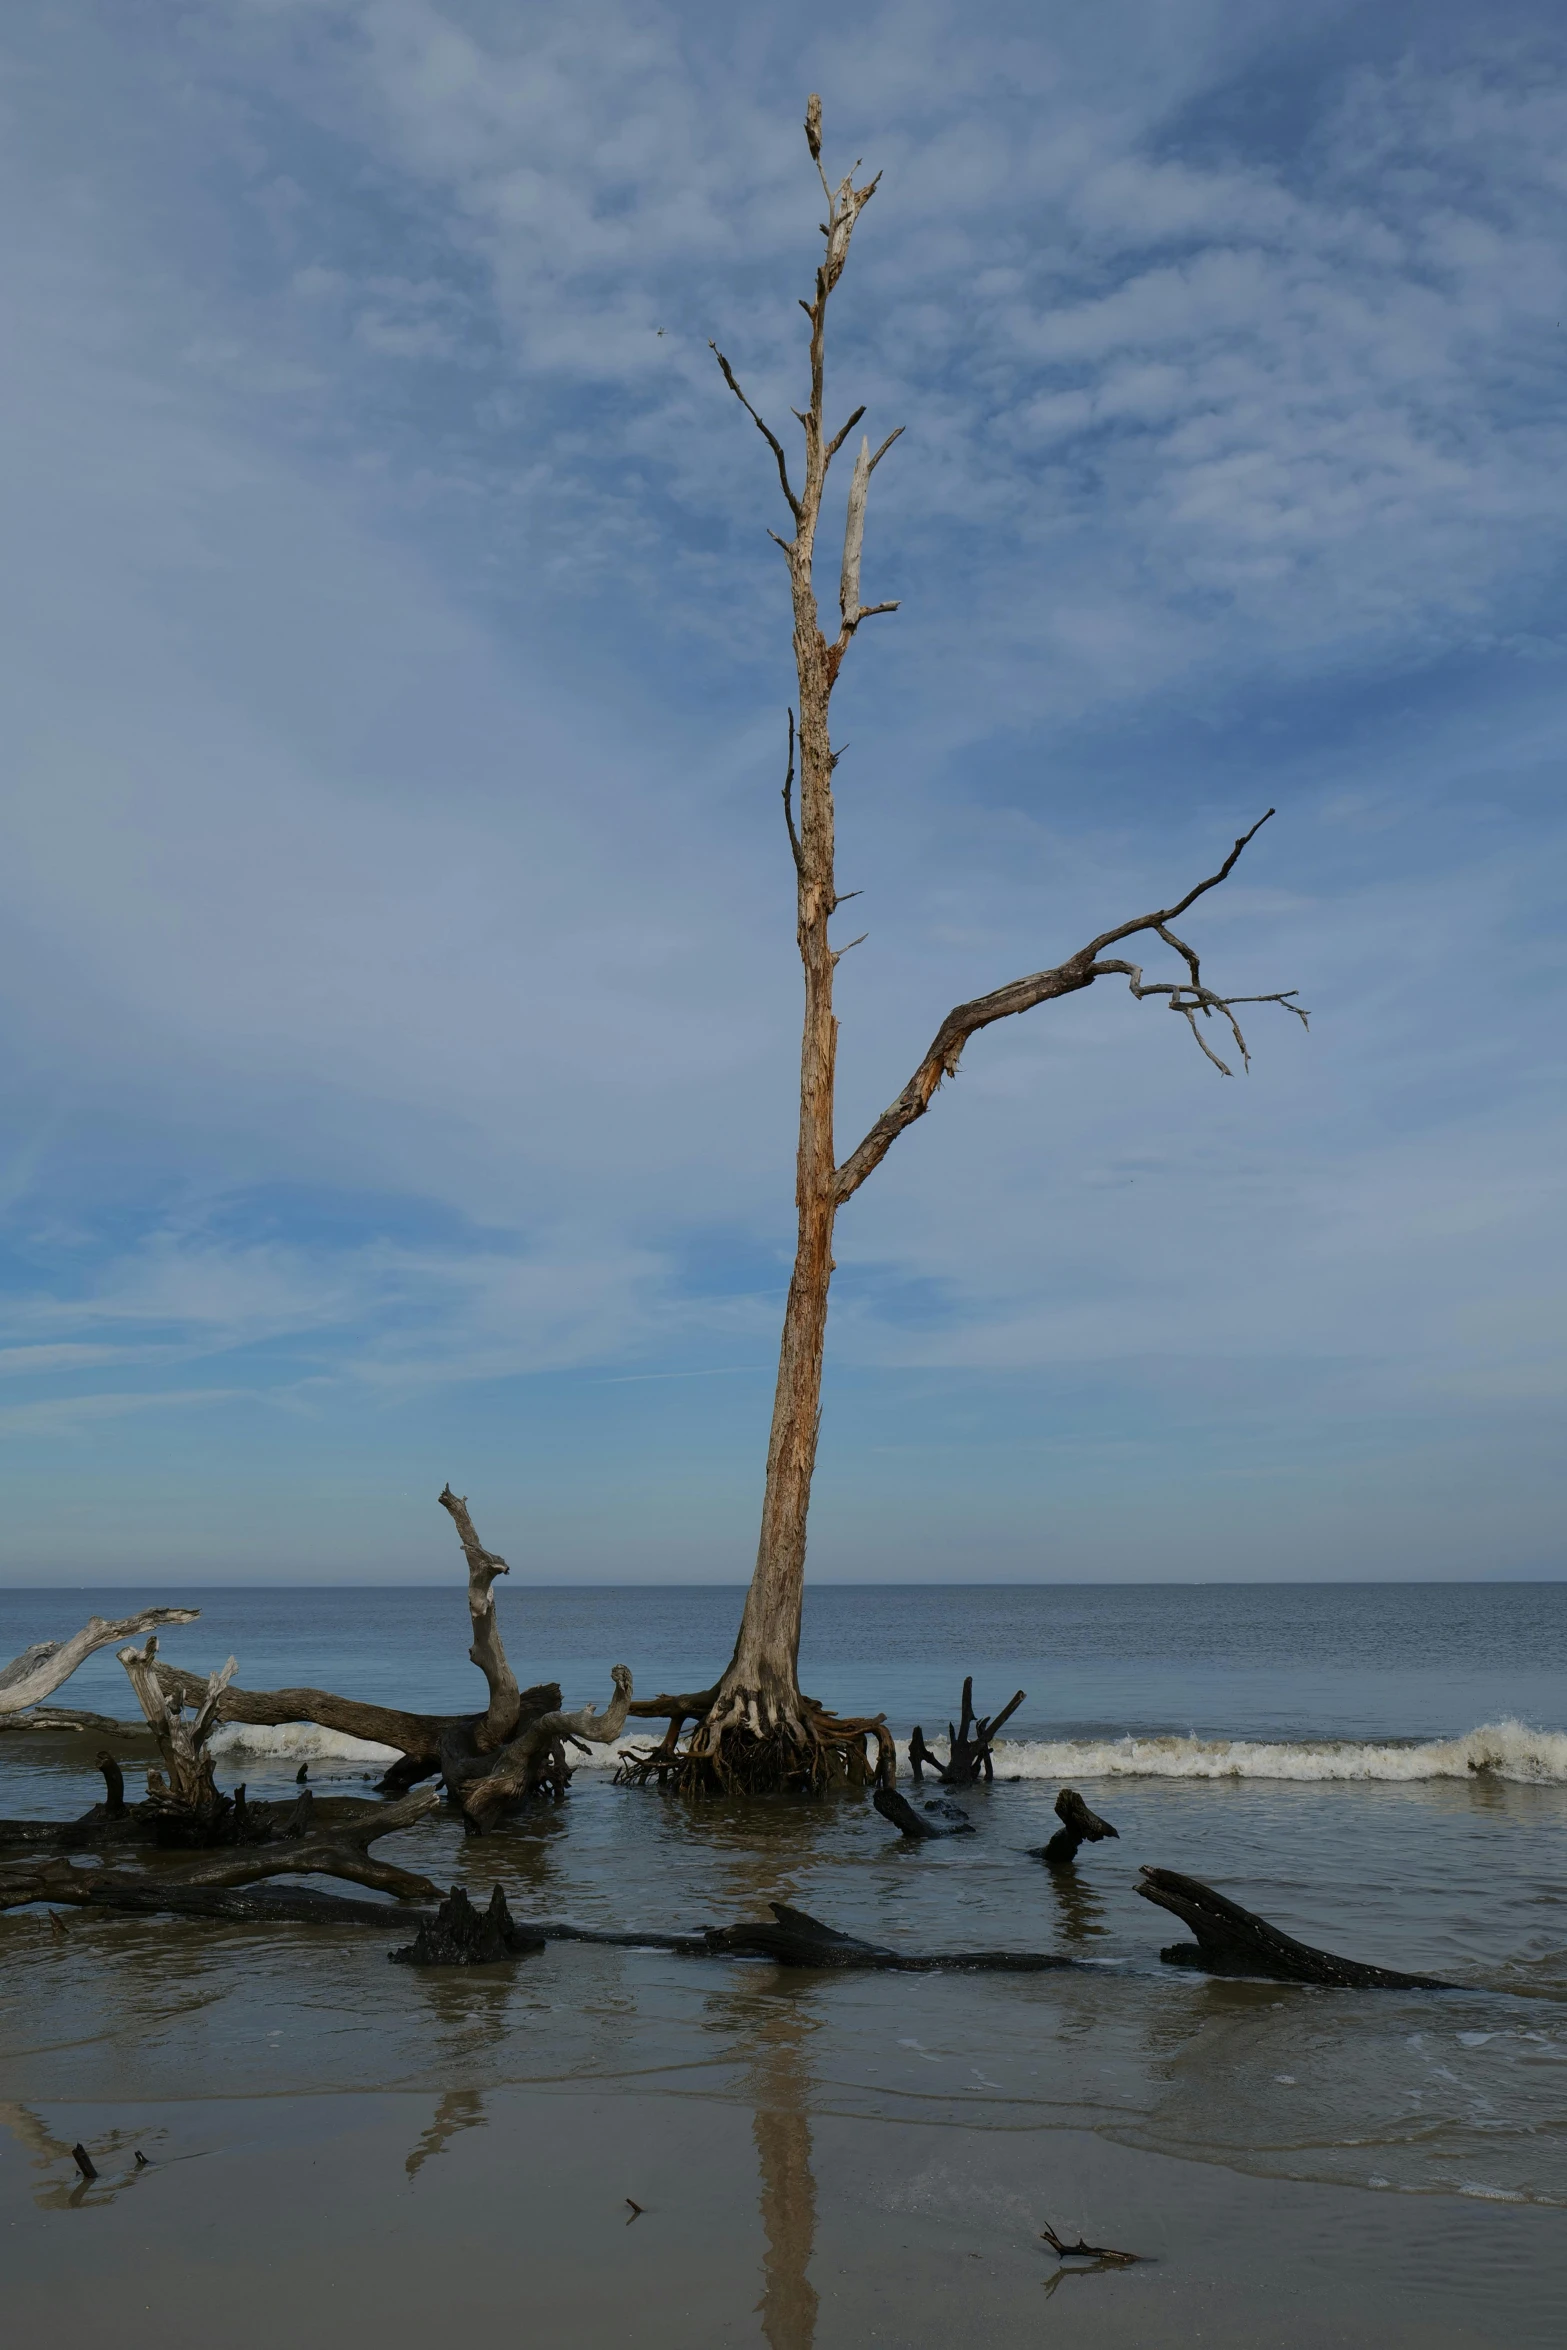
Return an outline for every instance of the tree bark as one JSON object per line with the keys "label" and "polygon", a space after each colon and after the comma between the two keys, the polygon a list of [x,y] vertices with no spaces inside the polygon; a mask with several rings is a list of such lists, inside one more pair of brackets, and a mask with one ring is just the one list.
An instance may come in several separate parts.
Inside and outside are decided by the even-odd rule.
{"label": "tree bark", "polygon": [[82,1629],[62,1642],[38,1642],[0,1670],[0,1716],[20,1714],[60,1687],[90,1655],[103,1648],[157,1627],[197,1621],[199,1609],[156,1607],[145,1609],[124,1620],[108,1621],[94,1615]]}

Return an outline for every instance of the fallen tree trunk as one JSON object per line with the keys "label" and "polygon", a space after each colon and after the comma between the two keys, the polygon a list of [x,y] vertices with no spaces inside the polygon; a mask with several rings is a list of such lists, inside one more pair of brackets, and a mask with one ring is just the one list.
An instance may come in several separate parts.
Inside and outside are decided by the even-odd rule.
{"label": "fallen tree trunk", "polygon": [[395,1804],[365,1807],[321,1822],[308,1790],[292,1809],[292,1828],[260,1845],[172,1857],[163,1869],[135,1874],[99,1868],[77,1868],[67,1859],[36,1860],[0,1869],[0,1911],[36,1902],[140,1911],[172,1909],[190,1914],[232,1914],[198,1901],[193,1907],[184,1897],[211,1892],[227,1893],[281,1874],[334,1876],[404,1899],[432,1898],[437,1890],[429,1879],[370,1856],[369,1845],[427,1816],[440,1802],[434,1791],[416,1793]]}
{"label": "fallen tree trunk", "polygon": [[1196,1936],[1196,1943],[1168,1945],[1160,1954],[1167,1963],[1197,1967],[1214,1974],[1248,1976],[1334,1987],[1380,1989],[1443,1989],[1455,1987],[1439,1980],[1355,1962],[1301,1943],[1199,1881],[1178,1872],[1144,1866],[1136,1893],[1185,1920]]}
{"label": "fallen tree trunk", "polygon": [[1040,1859],[1049,1867],[1060,1868],[1073,1865],[1077,1851],[1082,1843],[1118,1838],[1118,1831],[1109,1823],[1090,1811],[1080,1794],[1072,1789],[1062,1789],[1054,1807],[1062,1826],[1043,1848],[1032,1848],[1029,1856]]}
{"label": "fallen tree trunk", "polygon": [[972,1822],[954,1805],[941,1798],[931,1799],[919,1810],[895,1788],[877,1787],[872,1798],[874,1808],[907,1838],[918,1840],[942,1839],[975,1832]]}
{"label": "fallen tree trunk", "polygon": [[0,1716],[14,1716],[37,1704],[65,1682],[89,1656],[107,1646],[161,1626],[197,1621],[199,1609],[155,1607],[113,1622],[94,1616],[82,1629],[65,1640],[35,1643],[0,1670]]}
{"label": "fallen tree trunk", "polygon": [[995,1778],[991,1750],[995,1737],[1024,1700],[1025,1692],[1020,1689],[994,1718],[975,1718],[972,1705],[972,1675],[963,1684],[959,1726],[948,1725],[949,1752],[945,1762],[927,1746],[922,1728],[916,1725],[910,1736],[908,1755],[915,1782],[921,1784],[924,1768],[932,1768],[944,1785],[972,1786],[982,1777],[988,1782]]}
{"label": "fallen tree trunk", "polygon": [[702,1940],[710,1955],[767,1957],[781,1964],[818,1969],[859,1969],[894,1972],[975,1971],[1027,1972],[1058,1971],[1072,1968],[1078,1963],[1060,1955],[1018,1952],[976,1951],[910,1955],[842,1934],[789,1905],[771,1902],[774,1924],[749,1922],[708,1930]]}

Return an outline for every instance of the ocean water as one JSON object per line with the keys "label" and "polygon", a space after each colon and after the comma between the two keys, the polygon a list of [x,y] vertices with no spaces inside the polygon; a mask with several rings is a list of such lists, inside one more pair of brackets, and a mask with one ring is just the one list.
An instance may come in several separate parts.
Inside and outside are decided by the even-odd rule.
{"label": "ocean water", "polygon": [[[863,1802],[686,1805],[583,1768],[566,1804],[471,1841],[440,1816],[381,1849],[443,1882],[502,1883],[518,1917],[667,1930],[760,1915],[776,1899],[907,1949],[976,1946],[1061,1950],[1083,1969],[1040,1978],[811,1978],[660,1953],[559,1945],[515,1969],[440,1978],[389,1967],[381,1939],[82,1916],[42,1949],[35,1918],[0,1917],[0,2097],[31,2113],[54,2101],[426,2090],[477,2123],[499,2087],[636,2085],[745,2102],[765,2045],[770,2089],[802,2114],[948,2123],[1005,2134],[1052,2126],[1278,2179],[1557,2206],[1567,2195],[1567,1586],[829,1588],[808,1595],[801,1679],[826,1702],[943,1732],[969,1671],[983,1712],[1026,1689],[991,1786],[966,1797],[975,1836],[911,1849]],[[236,1653],[242,1686],[312,1683],[384,1702],[453,1709],[478,1702],[461,1585],[440,1588],[207,1591],[200,1623],[166,1637],[169,1657],[203,1668]],[[629,1662],[641,1692],[703,1686],[728,1657],[740,1594],[711,1588],[562,1591],[501,1586],[501,1624],[520,1679],[559,1677],[569,1703],[606,1699],[611,1662]],[[1363,1994],[1209,1980],[1160,1965],[1178,1925],[1133,1892],[1141,1862],[1188,1870],[1311,1943],[1454,1983],[1448,1992]],[[318,1784],[358,1784],[375,1757],[311,1729],[227,1734],[225,1771],[259,1791],[288,1784],[302,1756]],[[0,1738],[5,1812],[67,1814],[94,1796],[87,1740]],[[125,1593],[0,1593],[0,1657],[127,1603]],[[1055,1791],[1069,1782],[1120,1830],[1063,1879],[1027,1856],[1052,1830]],[[123,1673],[100,1655],[59,1700],[124,1715]]]}

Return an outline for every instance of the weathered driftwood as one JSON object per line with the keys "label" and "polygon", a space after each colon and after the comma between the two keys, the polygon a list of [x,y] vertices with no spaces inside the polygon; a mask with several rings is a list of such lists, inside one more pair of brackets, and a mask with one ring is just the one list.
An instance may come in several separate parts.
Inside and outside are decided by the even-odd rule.
{"label": "weathered driftwood", "polygon": [[469,1657],[483,1674],[490,1694],[486,1713],[472,1724],[476,1752],[493,1751],[514,1733],[522,1707],[522,1696],[500,1637],[492,1586],[496,1578],[510,1571],[504,1559],[483,1549],[474,1530],[466,1498],[453,1494],[448,1483],[437,1500],[453,1519],[468,1568],[470,1617],[473,1634]]}
{"label": "weathered driftwood", "polygon": [[771,1958],[780,1964],[819,1969],[853,1969],[896,1972],[974,1971],[1025,1972],[1060,1971],[1078,1963],[1055,1954],[987,1951],[907,1954],[844,1935],[789,1905],[771,1902],[774,1923],[743,1922],[732,1926],[709,1929],[701,1940],[710,1955]]}
{"label": "weathered driftwood", "polygon": [[1079,1793],[1072,1789],[1062,1789],[1054,1807],[1062,1826],[1044,1847],[1031,1849],[1029,1854],[1053,1868],[1072,1866],[1081,1843],[1118,1838],[1118,1830],[1090,1810]]}
{"label": "weathered driftwood", "polygon": [[924,1768],[931,1768],[946,1785],[967,1786],[977,1783],[982,1776],[988,1782],[995,1778],[991,1749],[995,1737],[1024,1700],[1026,1692],[1019,1690],[994,1718],[975,1718],[972,1705],[972,1675],[963,1684],[959,1726],[948,1725],[949,1752],[945,1762],[928,1747],[922,1730],[917,1724],[911,1733],[908,1750],[910,1764],[916,1783],[922,1782]]}
{"label": "weathered driftwood", "polygon": [[918,1809],[895,1788],[877,1787],[872,1798],[875,1809],[907,1838],[920,1840],[941,1839],[975,1832],[973,1824],[959,1808],[942,1798],[931,1799]]}
{"label": "weathered driftwood", "polygon": [[165,1769],[147,1772],[147,1802],[152,1811],[163,1815],[171,1838],[200,1844],[219,1840],[234,1806],[215,1786],[213,1758],[208,1745],[222,1694],[237,1667],[232,1655],[223,1668],[210,1675],[194,1714],[187,1720],[180,1696],[165,1685],[157,1661],[157,1637],[150,1633],[143,1650],[127,1647],[118,1653],[156,1744]]}
{"label": "weathered driftwood", "polygon": [[453,1886],[433,1918],[422,1922],[412,1944],[388,1953],[393,1962],[421,1967],[484,1965],[535,1953],[545,1948],[545,1938],[537,1932],[518,1928],[513,1922],[501,1885],[495,1884],[488,1907],[478,1911],[462,1886]]}
{"label": "weathered driftwood", "polygon": [[199,1609],[157,1607],[144,1609],[125,1619],[109,1621],[94,1615],[82,1629],[64,1640],[35,1643],[0,1670],[0,1718],[23,1714],[64,1683],[90,1655],[103,1648],[159,1626],[188,1623],[198,1619]]}
{"label": "weathered driftwood", "polygon": [[1184,1919],[1197,1938],[1195,1943],[1169,1945],[1160,1954],[1167,1963],[1190,1966],[1221,1975],[1260,1976],[1276,1980],[1350,1988],[1426,1989],[1453,1988],[1443,1981],[1352,1961],[1301,1943],[1199,1881],[1175,1871],[1144,1867],[1136,1891],[1144,1898]]}
{"label": "weathered driftwood", "polygon": [[432,1898],[437,1890],[427,1878],[371,1857],[368,1846],[430,1814],[441,1799],[431,1790],[382,1806],[347,1807],[326,1820],[319,1818],[314,1800],[307,1790],[292,1808],[288,1827],[259,1844],[200,1852],[160,1855],[160,1867],[136,1874],[105,1868],[80,1868],[64,1857],[37,1858],[0,1868],[0,1910],[41,1902],[146,1912],[167,1909],[207,1915],[237,1914],[187,1897],[233,1891],[279,1875],[320,1875],[339,1878],[404,1899]]}
{"label": "weathered driftwood", "polygon": [[1041,2232],[1041,2240],[1047,2243],[1059,2259],[1082,2258],[1110,2267],[1133,2265],[1143,2260],[1146,2256],[1106,2247],[1090,2245],[1080,2237],[1075,2244],[1066,2243],[1051,2227],[1047,2226]]}
{"label": "weathered driftwood", "polygon": [[555,1709],[526,1720],[513,1739],[497,1752],[469,1754],[452,1738],[443,1749],[443,1773],[448,1791],[461,1808],[466,1827],[481,1833],[492,1827],[503,1813],[530,1794],[546,1788],[559,1801],[570,1778],[564,1749],[569,1741],[583,1745],[612,1743],[622,1733],[633,1684],[630,1669],[618,1664],[612,1667],[613,1695],[601,1712],[587,1705],[571,1713]]}
{"label": "weathered driftwood", "polygon": [[[399,1794],[438,1772],[452,1801],[475,1828],[492,1826],[505,1809],[538,1792],[560,1799],[570,1778],[565,1749],[572,1740],[618,1736],[623,1716],[607,1731],[596,1726],[614,1716],[618,1695],[605,1715],[561,1713],[562,1691],[556,1681],[519,1689],[501,1637],[492,1589],[497,1578],[509,1571],[505,1559],[483,1548],[465,1500],[445,1487],[438,1499],[455,1526],[467,1565],[472,1660],[485,1677],[489,1700],[482,1713],[425,1714],[367,1703],[308,1686],[252,1692],[229,1685],[218,1700],[217,1720],[265,1727],[308,1722],[397,1752],[378,1785],[384,1793]],[[197,1675],[178,1673],[160,1662],[159,1673],[170,1693],[199,1704],[206,1687]]]}

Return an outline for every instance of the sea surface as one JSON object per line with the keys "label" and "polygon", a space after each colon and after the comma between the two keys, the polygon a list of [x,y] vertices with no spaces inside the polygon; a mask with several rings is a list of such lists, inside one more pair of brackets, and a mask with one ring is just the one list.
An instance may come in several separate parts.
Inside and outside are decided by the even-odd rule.
{"label": "sea surface", "polygon": [[[482,2125],[486,2095],[505,2086],[646,2087],[819,2117],[881,2117],[1015,2135],[1048,2125],[1240,2172],[1400,2194],[1567,2206],[1567,1585],[816,1588],[807,1596],[801,1682],[828,1704],[942,1735],[969,1672],[982,1712],[1028,1692],[997,1752],[997,1782],[965,1796],[973,1838],[909,1847],[863,1801],[692,1804],[617,1786],[606,1766],[582,1768],[565,1803],[473,1840],[439,1816],[380,1849],[443,1883],[503,1884],[517,1917],[664,1930],[760,1916],[775,1899],[908,1950],[989,1946],[1058,1951],[1085,1962],[1080,1972],[1022,1977],[814,1978],[659,1953],[561,1945],[509,1970],[439,1978],[389,1966],[381,1938],[76,1916],[67,1937],[41,1940],[36,1917],[0,1918],[0,2097],[35,2119],[57,2102],[427,2091],[448,2135]],[[167,1596],[201,1606],[201,1621],[164,1638],[169,1658],[202,1669],[237,1655],[241,1686],[311,1685],[431,1711],[482,1703],[460,1581],[439,1588],[227,1589]],[[606,1701],[611,1663],[628,1662],[640,1693],[705,1686],[728,1657],[741,1594],[720,1588],[558,1590],[500,1586],[501,1624],[519,1679],[559,1678],[569,1704]],[[1211,1980],[1160,1964],[1180,1927],[1133,1892],[1143,1862],[1193,1873],[1308,1942],[1453,1983],[1450,1991],[1364,1994]],[[375,1755],[310,1728],[225,1733],[221,1775],[263,1793],[289,1786],[302,1760],[316,1784],[349,1788],[375,1772]],[[5,1813],[66,1815],[94,1799],[90,1741],[0,1738]],[[0,1658],[129,1603],[120,1592],[0,1592]],[[1034,1860],[1064,1783],[1119,1829],[1063,1877]],[[129,1693],[113,1656],[98,1656],[57,1699],[124,1717]],[[951,2192],[938,2172],[897,2187],[935,2225]]]}

